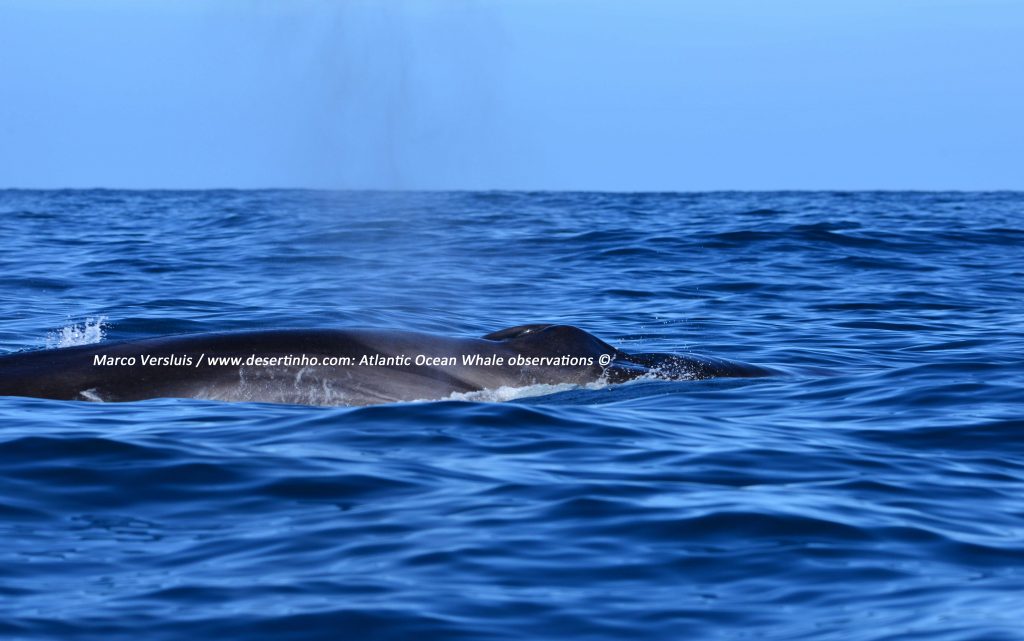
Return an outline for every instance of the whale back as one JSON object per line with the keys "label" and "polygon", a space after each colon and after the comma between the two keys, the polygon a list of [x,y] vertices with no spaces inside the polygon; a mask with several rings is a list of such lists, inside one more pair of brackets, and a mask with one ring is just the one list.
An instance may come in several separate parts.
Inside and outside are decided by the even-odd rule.
{"label": "whale back", "polygon": [[619,354],[618,350],[591,334],[575,326],[554,324],[527,324],[504,329],[485,335],[483,340],[503,341],[509,348],[530,351],[542,351],[546,353],[562,354],[578,356],[594,356],[602,354]]}
{"label": "whale back", "polygon": [[540,331],[547,328],[554,327],[555,324],[545,323],[539,324],[525,324],[499,330],[490,333],[482,337],[484,340],[500,341],[512,339]]}
{"label": "whale back", "polygon": [[[455,338],[389,330],[312,330],[286,329],[170,336],[105,342],[91,345],[0,355],[0,395],[75,400],[127,401],[169,397],[217,400],[359,405],[387,402],[446,398],[455,393],[541,384],[586,384],[598,381],[617,383],[643,377],[689,380],[719,376],[764,376],[773,372],[755,366],[688,354],[630,354],[619,350],[578,327],[556,324],[531,324],[506,328],[477,339]],[[243,364],[249,357],[294,357],[348,357],[351,365]],[[430,359],[428,363],[362,364],[364,356],[422,356]],[[168,359],[168,365],[146,366],[141,355]],[[129,363],[95,362],[100,357],[114,359],[136,357]],[[236,359],[235,363],[212,364],[202,358]],[[487,357],[503,358],[508,366],[485,363]],[[468,355],[479,355],[481,363],[463,358]]]}

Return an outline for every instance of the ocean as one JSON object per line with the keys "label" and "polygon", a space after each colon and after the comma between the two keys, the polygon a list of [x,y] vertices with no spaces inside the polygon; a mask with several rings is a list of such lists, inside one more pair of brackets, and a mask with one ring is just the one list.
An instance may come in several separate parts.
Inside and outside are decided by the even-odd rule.
{"label": "ocean", "polygon": [[1024,193],[898,192],[652,193],[0,190],[0,353],[190,332],[315,327],[391,328],[473,338],[512,325],[546,322],[576,325],[625,350],[704,354],[772,367],[776,376],[504,391],[472,401],[454,399],[350,408],[161,399],[129,403],[93,403],[0,397],[0,637],[11,639],[385,639],[406,640],[616,639],[1024,640]]}

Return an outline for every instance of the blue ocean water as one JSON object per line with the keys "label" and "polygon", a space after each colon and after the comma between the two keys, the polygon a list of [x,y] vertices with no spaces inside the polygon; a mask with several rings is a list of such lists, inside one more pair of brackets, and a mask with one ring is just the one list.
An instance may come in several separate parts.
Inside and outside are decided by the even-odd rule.
{"label": "blue ocean water", "polygon": [[468,337],[527,322],[573,323],[626,350],[693,352],[767,365],[782,372],[773,378],[634,383],[482,403],[452,401],[330,408],[167,399],[115,405],[0,397],[0,637],[20,639],[853,639],[1003,640],[1024,637],[1024,193],[346,193],[295,191],[95,191],[0,191],[0,352],[182,332],[289,327],[389,327]]}

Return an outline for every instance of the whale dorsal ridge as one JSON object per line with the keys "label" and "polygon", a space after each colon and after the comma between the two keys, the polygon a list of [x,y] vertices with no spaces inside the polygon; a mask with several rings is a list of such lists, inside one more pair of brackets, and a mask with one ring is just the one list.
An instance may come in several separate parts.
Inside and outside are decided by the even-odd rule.
{"label": "whale dorsal ridge", "polygon": [[615,348],[587,332],[575,326],[556,324],[528,324],[504,329],[484,336],[484,340],[507,341],[514,345],[541,347],[551,352],[582,355],[586,354],[619,353]]}
{"label": "whale dorsal ridge", "polygon": [[529,324],[516,326],[496,331],[488,334],[482,337],[483,339],[496,341],[503,340],[507,340],[520,337],[529,334],[534,333],[554,325],[543,323],[541,324]]}

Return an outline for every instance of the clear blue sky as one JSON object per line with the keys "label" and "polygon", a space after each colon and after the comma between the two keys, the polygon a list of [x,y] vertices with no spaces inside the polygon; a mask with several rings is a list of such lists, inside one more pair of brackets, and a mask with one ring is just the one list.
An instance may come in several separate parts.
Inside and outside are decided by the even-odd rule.
{"label": "clear blue sky", "polygon": [[649,190],[769,189],[1024,189],[1024,2],[1017,0],[545,0],[90,0],[0,0],[0,187],[265,187]]}

